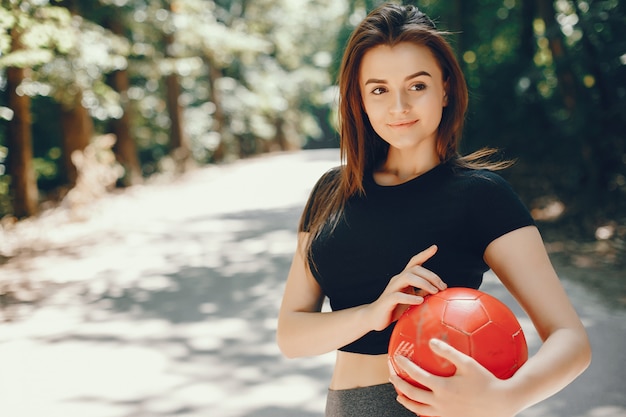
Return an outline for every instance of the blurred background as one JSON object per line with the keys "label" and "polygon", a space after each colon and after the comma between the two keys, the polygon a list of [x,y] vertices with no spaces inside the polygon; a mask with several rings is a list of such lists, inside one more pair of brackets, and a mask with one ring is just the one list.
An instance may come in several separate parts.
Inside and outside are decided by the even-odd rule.
{"label": "blurred background", "polygon": [[[20,220],[62,200],[77,183],[91,181],[92,193],[137,184],[158,173],[184,171],[189,166],[221,163],[274,151],[338,146],[335,127],[336,75],[343,47],[352,29],[380,0],[173,0],[169,1],[119,0],[4,0],[0,12],[0,121],[0,217]],[[448,31],[469,83],[471,101],[463,145],[464,152],[490,145],[501,149],[504,157],[519,160],[507,175],[540,221],[556,225],[575,241],[593,243],[600,239],[603,262],[616,262],[624,250],[626,207],[626,14],[622,0],[557,1],[482,0],[476,3],[453,0],[426,0],[414,2],[437,21],[441,29]]]}
{"label": "blurred background", "polygon": [[[156,174],[182,172],[192,165],[218,164],[268,152],[339,146],[335,127],[336,75],[342,51],[351,30],[379,0],[88,0],[3,0],[0,15],[0,213],[5,223],[33,215],[68,198],[69,191],[81,184],[90,192],[75,191],[68,202],[139,183]],[[580,252],[579,263],[598,262],[613,264],[624,259],[626,204],[626,14],[623,0],[554,1],[485,0],[475,3],[458,0],[424,0],[416,2],[448,32],[468,80],[471,100],[463,144],[464,153],[486,146],[501,148],[503,156],[519,162],[506,174],[548,232],[563,233]]]}
{"label": "blurred background", "polygon": [[[309,189],[322,172],[338,162],[336,122],[336,77],[343,48],[351,31],[380,0],[1,0],[0,17],[0,323],[0,395],[7,415],[148,416],[182,414],[233,416],[314,416],[321,410],[332,359],[284,363],[273,341],[276,311],[295,242],[295,227]],[[606,360],[566,395],[525,415],[625,417],[624,378],[613,363],[623,364],[626,249],[626,6],[623,0],[412,0],[446,30],[465,73],[471,96],[462,148],[464,153],[488,146],[500,149],[502,158],[517,160],[504,174],[530,208],[544,236],[549,251],[593,336],[594,349]],[[20,413],[32,398],[38,397],[42,408]],[[287,390],[302,385],[314,388],[313,394]],[[245,392],[248,405],[226,393]],[[49,375],[68,374],[62,385]],[[14,410],[5,400],[15,397]]]}

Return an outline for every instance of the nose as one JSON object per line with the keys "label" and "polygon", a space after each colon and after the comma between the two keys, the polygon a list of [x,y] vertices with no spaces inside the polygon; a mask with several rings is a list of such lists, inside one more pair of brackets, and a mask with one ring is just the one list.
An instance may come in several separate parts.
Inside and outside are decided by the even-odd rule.
{"label": "nose", "polygon": [[390,108],[390,112],[394,114],[403,114],[409,112],[410,106],[407,95],[405,91],[400,90],[394,94],[393,101]]}

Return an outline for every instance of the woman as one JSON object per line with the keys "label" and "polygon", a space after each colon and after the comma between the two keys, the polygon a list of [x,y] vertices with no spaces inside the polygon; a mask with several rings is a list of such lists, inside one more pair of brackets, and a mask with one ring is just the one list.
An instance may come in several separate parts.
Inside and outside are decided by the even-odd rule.
{"label": "woman", "polygon": [[[492,171],[506,164],[488,162],[489,149],[462,157],[457,151],[468,99],[463,75],[448,43],[429,18],[415,7],[386,4],[373,11],[354,31],[345,50],[340,73],[340,123],[342,166],[326,172],[314,187],[301,220],[297,248],[287,280],[279,317],[277,340],[282,351],[287,357],[310,356],[338,350],[328,395],[325,415],[333,417],[402,416],[424,415],[446,417],[510,417],[564,388],[589,365],[590,349],[586,333],[549,260],[540,235],[524,205],[501,177]],[[388,365],[387,348],[394,322],[408,306],[423,303],[423,296],[455,286],[478,288],[490,267],[529,315],[544,343],[538,352],[508,380],[499,380],[474,360],[440,341],[431,341],[432,351],[456,364],[456,374],[446,378],[433,376],[403,357],[395,360],[411,377],[431,390],[423,390],[402,381]],[[328,296],[332,312],[321,312],[322,301]]]}

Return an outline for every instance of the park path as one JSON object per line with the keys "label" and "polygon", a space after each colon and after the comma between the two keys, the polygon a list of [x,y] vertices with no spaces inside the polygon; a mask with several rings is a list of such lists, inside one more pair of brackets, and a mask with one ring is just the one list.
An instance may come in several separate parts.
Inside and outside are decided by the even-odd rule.
{"label": "park path", "polygon": [[[277,312],[296,237],[296,225],[305,200],[316,179],[339,160],[335,149],[269,155],[216,167],[197,169],[180,178],[133,188],[101,200],[73,214],[59,208],[0,232],[0,284],[16,288],[34,301],[1,308],[0,314],[0,375],[0,416],[15,417],[148,417],[175,416],[234,417],[321,417],[334,355],[292,360],[283,359],[274,342]],[[593,365],[579,380],[551,399],[524,412],[521,417],[626,417],[626,311],[611,311],[598,297],[565,277],[564,283],[589,331],[594,349]],[[504,299],[520,316],[532,351],[538,347],[537,337],[527,321],[494,277],[488,274],[484,289]]]}

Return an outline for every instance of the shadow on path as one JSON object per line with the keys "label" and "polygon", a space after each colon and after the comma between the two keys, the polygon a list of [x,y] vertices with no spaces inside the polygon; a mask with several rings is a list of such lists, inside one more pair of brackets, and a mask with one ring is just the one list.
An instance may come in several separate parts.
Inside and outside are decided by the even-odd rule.
{"label": "shadow on path", "polygon": [[[267,157],[215,171],[197,173],[191,180],[163,188],[158,193],[142,195],[102,210],[102,227],[74,235],[51,251],[35,251],[36,258],[19,255],[0,267],[4,279],[26,278],[33,282],[50,282],[46,295],[37,305],[24,306],[16,321],[0,326],[0,394],[3,414],[14,417],[63,416],[115,417],[174,416],[249,417],[321,417],[334,355],[294,360],[284,360],[275,343],[276,316],[296,240],[296,227],[308,190],[325,169],[335,164],[335,154],[327,150]],[[625,380],[620,365],[626,363],[626,312],[606,310],[601,301],[578,284],[564,281],[589,331],[594,349],[594,364],[580,379],[558,395],[520,414],[524,417],[626,417]],[[488,274],[483,289],[506,301],[520,317],[533,352],[539,345],[539,340],[527,319],[494,276]]]}

